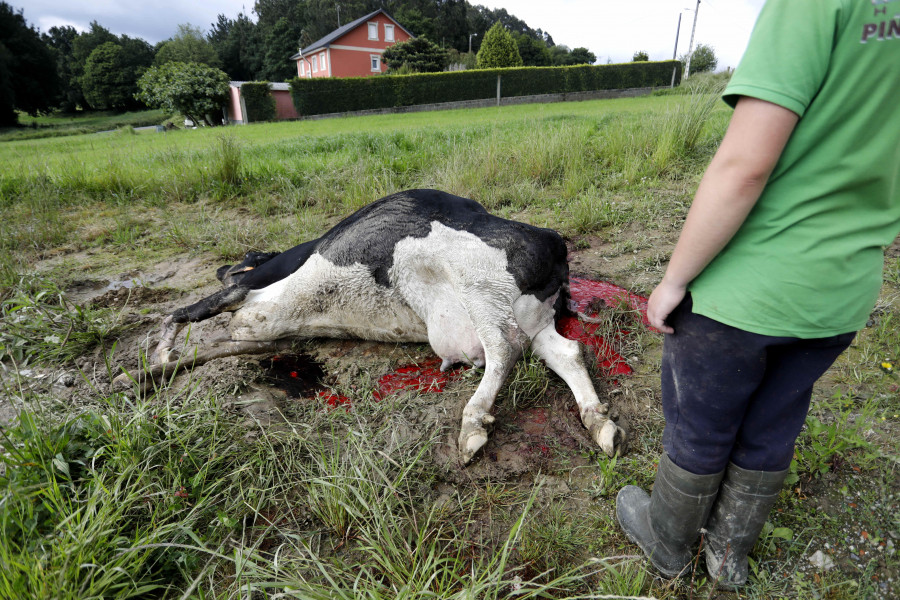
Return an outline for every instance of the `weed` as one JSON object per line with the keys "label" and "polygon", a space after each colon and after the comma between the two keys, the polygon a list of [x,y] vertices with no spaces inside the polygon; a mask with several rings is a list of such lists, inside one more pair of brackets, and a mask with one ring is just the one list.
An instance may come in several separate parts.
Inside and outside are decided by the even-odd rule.
{"label": "weed", "polygon": [[590,532],[583,524],[575,522],[566,506],[557,502],[552,504],[527,522],[523,529],[518,552],[528,574],[545,578],[550,578],[566,572],[581,563],[584,551],[590,540]]}
{"label": "weed", "polygon": [[116,314],[108,310],[99,310],[72,304],[52,282],[41,279],[27,281],[22,279],[18,290],[0,304],[0,322],[4,323],[0,335],[0,360],[11,359],[21,367],[33,361],[57,363],[71,361],[96,347],[109,342],[125,328]]}
{"label": "weed", "polygon": [[240,144],[234,136],[224,134],[219,136],[215,149],[216,165],[216,179],[227,186],[234,187],[239,186],[242,180],[242,157]]}
{"label": "weed", "polygon": [[648,584],[648,574],[641,559],[627,557],[615,563],[612,559],[595,559],[604,569],[599,578],[599,583],[595,591],[600,594],[618,597],[632,597],[639,596]]}
{"label": "weed", "polygon": [[497,401],[501,403],[504,409],[513,413],[536,406],[546,401],[546,394],[550,381],[551,376],[547,367],[530,350],[526,350],[522,359],[516,362],[512,372],[500,394]]}

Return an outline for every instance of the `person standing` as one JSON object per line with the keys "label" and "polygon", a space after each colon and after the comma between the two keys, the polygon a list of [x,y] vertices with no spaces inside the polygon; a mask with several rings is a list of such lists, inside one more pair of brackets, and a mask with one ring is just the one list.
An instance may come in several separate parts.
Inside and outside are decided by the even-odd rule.
{"label": "person standing", "polygon": [[661,375],[664,428],[662,456],[651,496],[630,485],[617,494],[617,519],[629,538],[640,546],[660,572],[671,578],[688,569],[700,528],[705,526],[704,553],[708,572],[722,587],[734,588],[747,582],[749,554],[781,490],[810,402],[813,385],[865,325],[880,291],[884,249],[900,234],[900,0],[768,0],[760,13],[746,51],[722,98],[735,109],[722,143],[703,176],[664,277],[648,301],[649,322],[665,334]]}

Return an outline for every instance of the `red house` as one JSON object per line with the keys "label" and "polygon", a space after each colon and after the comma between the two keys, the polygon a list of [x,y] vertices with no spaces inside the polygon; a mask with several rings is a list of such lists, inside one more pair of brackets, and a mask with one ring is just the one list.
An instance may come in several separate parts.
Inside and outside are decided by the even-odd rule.
{"label": "red house", "polygon": [[297,62],[297,72],[299,77],[345,77],[364,76],[382,73],[387,70],[381,56],[385,49],[397,42],[408,40],[415,37],[383,10],[379,9],[339,28],[305,48],[290,58]]}

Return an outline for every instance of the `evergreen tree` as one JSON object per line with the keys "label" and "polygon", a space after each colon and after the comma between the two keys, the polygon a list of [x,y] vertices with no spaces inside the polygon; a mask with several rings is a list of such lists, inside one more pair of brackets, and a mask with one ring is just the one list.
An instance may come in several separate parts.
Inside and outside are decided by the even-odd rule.
{"label": "evergreen tree", "polygon": [[647,52],[641,51],[636,51],[633,56],[632,62],[644,62],[649,61],[649,56]]}
{"label": "evergreen tree", "polygon": [[242,13],[239,13],[236,19],[232,20],[220,14],[216,23],[212,24],[207,37],[211,45],[216,52],[223,69],[232,80],[243,81],[251,81],[260,79],[262,46],[259,29],[255,23]]}
{"label": "evergreen tree", "polygon": [[517,67],[523,65],[522,58],[519,53],[518,48],[509,31],[498,21],[486,34],[477,55],[477,66],[482,69],[491,68]]}
{"label": "evergreen tree", "polygon": [[419,37],[406,41],[397,43],[384,50],[383,57],[390,71],[396,71],[402,68],[411,72],[440,72],[447,68],[449,61],[449,53],[424,37]]}
{"label": "evergreen tree", "polygon": [[56,68],[60,83],[59,93],[54,103],[64,112],[70,113],[75,111],[78,107],[86,104],[76,72],[76,63],[73,52],[74,40],[80,35],[73,26],[51,27],[48,32],[41,36],[45,44],[52,49],[55,57]]}
{"label": "evergreen tree", "polygon": [[189,24],[179,24],[175,35],[159,47],[153,63],[156,67],[169,62],[194,62],[215,67],[219,67],[221,63],[215,49],[208,41],[199,27],[195,27]]}
{"label": "evergreen tree", "polygon": [[295,29],[286,18],[280,18],[266,36],[265,41],[265,52],[263,57],[260,79],[271,81],[284,81],[297,75],[295,63],[289,58],[299,50],[299,36]]}
{"label": "evergreen tree", "polygon": [[0,1],[0,125],[6,126],[13,125],[17,122],[16,110],[21,110],[33,115],[49,110],[59,91],[59,82],[54,54],[50,48],[43,43],[37,31],[27,25],[22,11],[15,12],[9,4]]}

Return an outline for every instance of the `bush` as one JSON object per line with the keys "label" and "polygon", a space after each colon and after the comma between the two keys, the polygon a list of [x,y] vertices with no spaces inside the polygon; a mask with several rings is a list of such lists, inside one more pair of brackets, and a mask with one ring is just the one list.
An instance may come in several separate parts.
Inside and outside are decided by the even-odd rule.
{"label": "bush", "polygon": [[566,67],[525,67],[510,69],[482,69],[452,72],[373,77],[343,78],[296,78],[291,81],[291,93],[298,115],[310,115],[491,98],[496,95],[497,78],[501,76],[501,92],[503,97],[645,87],[669,86],[673,67],[678,70],[676,81],[680,78],[680,64],[676,61],[664,61],[610,65],[581,65]]}
{"label": "bush", "polygon": [[245,118],[245,122],[251,122],[270,121],[275,120],[277,115],[276,108],[276,101],[270,90],[270,86],[269,82],[247,82],[242,84],[240,90],[241,96],[244,101],[244,106],[246,110]]}
{"label": "bush", "polygon": [[163,109],[171,113],[180,113],[197,125],[203,124],[214,125],[218,123],[218,116],[228,97],[229,89],[229,79],[227,74],[218,69],[197,63],[170,62],[158,67],[152,67],[143,74],[138,82],[140,92],[135,96],[149,106]]}

